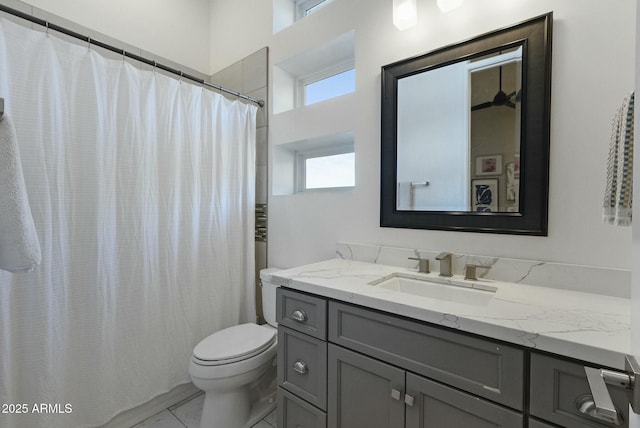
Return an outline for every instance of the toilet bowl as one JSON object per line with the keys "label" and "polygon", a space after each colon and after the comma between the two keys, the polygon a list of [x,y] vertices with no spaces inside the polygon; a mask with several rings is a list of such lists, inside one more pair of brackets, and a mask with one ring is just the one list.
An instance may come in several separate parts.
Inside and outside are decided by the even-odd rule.
{"label": "toilet bowl", "polygon": [[216,332],[199,342],[194,349],[189,366],[189,373],[194,385],[205,392],[204,406],[199,428],[243,428],[263,417],[275,406],[275,366],[277,339],[275,316],[276,299],[275,294],[276,286],[270,282],[270,274],[278,269],[264,269],[261,273],[263,312],[268,324],[262,325],[251,323],[237,325]]}

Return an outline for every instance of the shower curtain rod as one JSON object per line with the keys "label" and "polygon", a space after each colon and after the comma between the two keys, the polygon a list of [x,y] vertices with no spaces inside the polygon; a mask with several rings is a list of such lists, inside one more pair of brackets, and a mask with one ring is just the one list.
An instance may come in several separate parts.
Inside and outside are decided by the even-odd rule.
{"label": "shower curtain rod", "polygon": [[48,22],[47,20],[41,19],[20,11],[0,4],[0,11],[20,18],[42,26],[48,30],[50,29],[80,40],[92,45],[120,54],[124,56],[176,75],[182,78],[190,80],[202,85],[216,90],[256,104],[260,107],[264,107],[264,100],[259,100],[239,92],[224,88],[221,86],[207,82],[203,79],[187,74],[180,70],[175,69],[152,60],[99,41],[83,35],[61,26]]}

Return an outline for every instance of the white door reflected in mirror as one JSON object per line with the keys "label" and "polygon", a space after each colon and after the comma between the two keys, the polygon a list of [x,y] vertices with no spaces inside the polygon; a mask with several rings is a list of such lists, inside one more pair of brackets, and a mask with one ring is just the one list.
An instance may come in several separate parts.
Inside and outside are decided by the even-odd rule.
{"label": "white door reflected in mirror", "polygon": [[[398,80],[397,175],[397,210],[408,211],[514,212],[519,212],[522,75],[522,46],[505,52],[498,52],[432,69]],[[415,185],[426,182],[430,185]]]}

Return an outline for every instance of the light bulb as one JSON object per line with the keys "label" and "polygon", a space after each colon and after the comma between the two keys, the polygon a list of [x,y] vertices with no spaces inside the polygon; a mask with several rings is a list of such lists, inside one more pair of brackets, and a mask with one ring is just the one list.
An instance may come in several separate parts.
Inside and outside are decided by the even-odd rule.
{"label": "light bulb", "polygon": [[400,30],[404,30],[417,24],[417,9],[416,0],[393,0],[393,24]]}

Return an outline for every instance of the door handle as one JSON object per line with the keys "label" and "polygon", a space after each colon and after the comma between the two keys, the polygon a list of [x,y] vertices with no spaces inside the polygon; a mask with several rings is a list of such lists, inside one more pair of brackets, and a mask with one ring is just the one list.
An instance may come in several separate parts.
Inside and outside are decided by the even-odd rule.
{"label": "door handle", "polygon": [[413,407],[414,403],[414,397],[410,395],[406,394],[405,395],[404,400],[405,404],[409,406],[409,407]]}
{"label": "door handle", "polygon": [[401,392],[398,390],[392,387],[391,394],[392,399],[399,401],[401,397]]}

